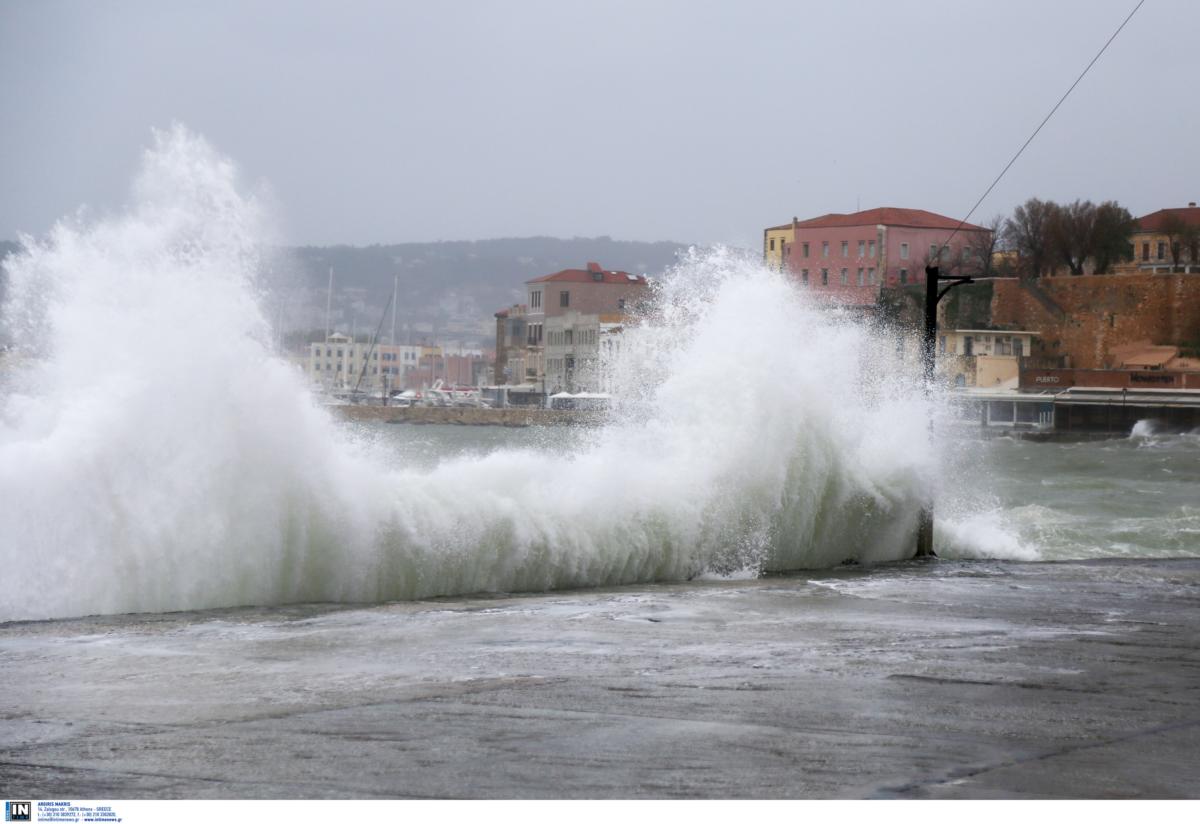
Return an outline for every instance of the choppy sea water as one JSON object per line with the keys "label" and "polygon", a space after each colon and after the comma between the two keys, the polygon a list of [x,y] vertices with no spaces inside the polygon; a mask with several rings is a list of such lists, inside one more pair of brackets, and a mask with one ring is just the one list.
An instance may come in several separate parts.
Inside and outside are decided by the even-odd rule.
{"label": "choppy sea water", "polygon": [[[945,557],[1045,561],[1122,557],[1129,558],[1200,557],[1200,434],[1156,434],[1153,425],[1145,425],[1129,437],[1087,442],[1037,442],[1006,437],[984,438],[960,429],[942,441],[948,473],[936,507],[938,549]],[[370,424],[351,427],[359,438],[392,465],[430,471],[442,461],[479,458],[500,450],[529,449],[557,459],[559,472],[571,472],[571,456],[594,440],[597,433],[585,427],[496,427]]]}
{"label": "choppy sea water", "polygon": [[993,506],[983,506],[984,516],[1000,524],[1022,544],[1035,549],[1040,560],[1057,560],[1117,557],[1137,558],[1200,557],[1200,434],[1153,434],[1153,426],[1139,426],[1131,437],[1076,443],[1042,443],[1002,438],[964,447],[967,452],[978,450],[979,461],[972,472]]}

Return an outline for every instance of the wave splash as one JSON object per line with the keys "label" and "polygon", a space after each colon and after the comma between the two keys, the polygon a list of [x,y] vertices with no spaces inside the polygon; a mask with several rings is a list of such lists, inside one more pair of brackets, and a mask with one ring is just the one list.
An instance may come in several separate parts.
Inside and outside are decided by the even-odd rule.
{"label": "wave splash", "polygon": [[810,306],[781,277],[729,252],[692,256],[657,284],[657,311],[625,336],[613,373],[624,402],[590,445],[569,458],[526,449],[446,461],[430,471],[389,467],[367,454],[314,403],[301,377],[272,353],[270,329],[256,301],[267,210],[239,188],[235,168],[200,138],[178,127],[155,135],[127,213],[85,225],[64,223],[5,262],[12,287],[4,318],[19,363],[0,400],[0,557],[10,583],[0,595],[0,620],[316,601],[373,602],[485,591],[524,591],[684,579],[702,574],[830,566],[848,559],[870,562],[908,557],[918,510],[937,482],[937,458],[926,427],[928,405],[915,386],[894,378],[895,347],[863,325]]}

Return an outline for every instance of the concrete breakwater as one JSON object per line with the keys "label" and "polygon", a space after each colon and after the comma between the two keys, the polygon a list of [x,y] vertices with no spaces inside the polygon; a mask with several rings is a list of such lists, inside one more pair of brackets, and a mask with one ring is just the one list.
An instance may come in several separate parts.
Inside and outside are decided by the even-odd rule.
{"label": "concrete breakwater", "polygon": [[938,562],[836,570],[760,579],[393,603],[374,606],[302,605],[0,624],[0,654],[15,677],[0,694],[0,784],[10,797],[159,798],[1196,798],[1200,791],[1194,756],[1200,744],[1200,693],[1197,689],[1200,560],[1113,560],[1069,563]]}
{"label": "concrete breakwater", "polygon": [[499,409],[460,407],[402,407],[392,406],[346,405],[330,407],[336,415],[346,420],[393,423],[520,427],[546,425],[601,425],[606,419],[605,413],[571,410],[553,410],[538,408],[505,408]]}

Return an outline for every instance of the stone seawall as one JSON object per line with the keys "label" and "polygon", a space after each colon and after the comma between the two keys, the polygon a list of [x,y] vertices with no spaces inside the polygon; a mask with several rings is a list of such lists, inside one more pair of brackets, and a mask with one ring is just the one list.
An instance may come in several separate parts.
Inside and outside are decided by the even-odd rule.
{"label": "stone seawall", "polygon": [[991,322],[999,328],[1015,328],[1040,332],[1040,344],[1047,356],[1069,355],[1072,368],[1103,369],[1112,366],[1110,352],[1113,347],[1141,340],[1190,348],[1200,345],[1200,274],[1137,274],[1133,275],[1094,275],[1042,277],[1036,286],[1061,308],[1063,316],[1056,316],[1016,279],[998,279],[993,282]]}
{"label": "stone seawall", "polygon": [[444,407],[409,407],[354,405],[330,407],[335,415],[345,420],[393,423],[520,427],[540,425],[601,425],[605,419],[604,413],[561,410],[508,408],[500,409]]}

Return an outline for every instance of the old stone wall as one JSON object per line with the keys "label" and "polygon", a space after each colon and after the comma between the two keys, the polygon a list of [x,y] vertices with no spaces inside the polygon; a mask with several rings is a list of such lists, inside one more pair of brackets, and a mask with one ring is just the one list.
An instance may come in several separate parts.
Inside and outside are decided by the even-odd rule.
{"label": "old stone wall", "polygon": [[[1200,346],[1200,274],[1137,274],[1042,277],[1032,289],[1024,287],[1018,279],[999,279],[993,282],[991,317],[993,326],[1035,331],[1041,334],[1041,353],[1050,356],[1068,356],[1067,366],[1086,369],[1100,369],[1112,366],[1108,355],[1113,347],[1142,340],[1190,349]],[[1063,311],[1061,316],[1034,293],[1038,289]]]}

